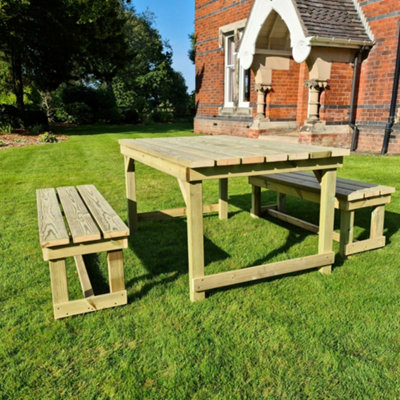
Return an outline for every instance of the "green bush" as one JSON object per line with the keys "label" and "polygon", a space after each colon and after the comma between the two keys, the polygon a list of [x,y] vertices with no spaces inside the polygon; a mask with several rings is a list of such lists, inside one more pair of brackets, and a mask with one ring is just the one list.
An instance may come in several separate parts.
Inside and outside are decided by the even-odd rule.
{"label": "green bush", "polygon": [[20,113],[17,108],[11,105],[4,104],[0,104],[0,127],[9,126],[13,126],[11,127],[18,128],[23,127],[23,120],[21,117]]}
{"label": "green bush", "polygon": [[46,128],[42,125],[40,124],[36,124],[38,125],[34,125],[29,131],[29,134],[32,135],[38,135],[46,130]]}
{"label": "green bush", "polygon": [[4,144],[3,141],[0,140],[0,146],[1,148]]}
{"label": "green bush", "polygon": [[44,129],[48,129],[48,122],[46,114],[43,111],[34,109],[30,110],[29,109],[24,112],[23,117],[24,127],[29,128],[29,127],[33,127],[36,125],[41,125]]}
{"label": "green bush", "polygon": [[11,134],[13,130],[11,124],[7,123],[0,123],[0,133],[5,134]]}
{"label": "green bush", "polygon": [[63,89],[61,96],[63,107],[67,115],[70,116],[73,122],[81,124],[98,123],[116,123],[121,121],[121,116],[116,106],[115,99],[111,93],[105,89],[82,86],[68,86]]}
{"label": "green bush", "polygon": [[46,132],[40,135],[40,142],[47,143],[53,143],[57,142],[57,139],[55,135],[48,132]]}

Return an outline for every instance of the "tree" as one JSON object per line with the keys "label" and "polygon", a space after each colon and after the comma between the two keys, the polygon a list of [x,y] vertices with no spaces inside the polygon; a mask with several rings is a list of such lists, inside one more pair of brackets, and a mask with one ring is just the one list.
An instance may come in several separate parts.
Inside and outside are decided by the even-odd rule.
{"label": "tree", "polygon": [[[23,95],[24,82],[33,83],[39,90],[47,92],[55,89],[61,83],[73,78],[82,78],[92,73],[96,78],[110,81],[126,55],[123,51],[124,43],[123,27],[125,23],[124,16],[124,6],[121,0],[50,0],[0,0],[0,51],[4,53],[4,58],[11,66],[13,87],[19,110],[23,111],[24,106]],[[114,65],[110,60],[115,60]]]}
{"label": "tree", "polygon": [[191,46],[189,50],[188,51],[188,56],[194,65],[195,64],[196,46],[196,37],[195,33],[193,33],[189,35],[189,37]]}
{"label": "tree", "polygon": [[187,88],[181,74],[174,71],[172,67],[172,51],[168,43],[163,42],[158,30],[153,27],[154,19],[152,13],[138,14],[132,9],[127,11],[128,19],[126,26],[126,35],[128,43],[129,64],[117,74],[113,82],[117,103],[120,107],[132,109],[140,115],[146,114],[151,115],[161,110],[175,114],[182,112],[182,104],[187,104]]}

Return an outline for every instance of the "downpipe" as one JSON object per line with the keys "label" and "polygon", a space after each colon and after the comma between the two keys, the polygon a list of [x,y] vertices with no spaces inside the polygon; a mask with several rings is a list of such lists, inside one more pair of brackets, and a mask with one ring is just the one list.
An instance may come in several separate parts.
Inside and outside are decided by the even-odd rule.
{"label": "downpipe", "polygon": [[354,68],[352,84],[351,100],[349,116],[349,125],[353,131],[351,147],[351,151],[353,152],[356,150],[358,142],[359,130],[356,124],[355,125],[356,120],[355,111],[355,100],[358,80],[359,78],[359,68],[360,60],[365,49],[364,45],[360,49],[356,55],[353,64],[354,64]]}
{"label": "downpipe", "polygon": [[398,94],[398,90],[400,73],[400,23],[399,25],[399,32],[397,52],[396,61],[395,71],[393,84],[392,95],[390,110],[388,121],[386,125],[385,130],[383,144],[381,152],[382,156],[388,152],[389,143],[391,134],[395,119],[396,106]]}

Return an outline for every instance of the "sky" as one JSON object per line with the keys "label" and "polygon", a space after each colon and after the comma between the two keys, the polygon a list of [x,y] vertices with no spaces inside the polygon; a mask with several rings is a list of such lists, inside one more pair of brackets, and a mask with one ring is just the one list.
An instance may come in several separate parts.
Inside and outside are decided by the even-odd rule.
{"label": "sky", "polygon": [[132,0],[131,3],[138,13],[148,10],[155,14],[155,27],[160,33],[164,41],[168,40],[173,50],[173,66],[175,70],[181,72],[185,79],[190,93],[194,89],[195,83],[195,71],[194,66],[188,57],[188,51],[190,47],[190,40],[188,35],[194,32],[194,1],[190,0]]}

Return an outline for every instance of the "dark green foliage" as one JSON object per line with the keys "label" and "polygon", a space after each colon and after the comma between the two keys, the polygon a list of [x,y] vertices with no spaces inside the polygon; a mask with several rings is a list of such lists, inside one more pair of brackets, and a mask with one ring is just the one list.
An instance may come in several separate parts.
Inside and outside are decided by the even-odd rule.
{"label": "dark green foliage", "polygon": [[20,114],[19,110],[15,107],[11,105],[4,104],[0,104],[0,125],[4,125],[8,124],[12,126],[14,128],[18,128],[22,126],[23,126],[23,121]]}
{"label": "dark green foliage", "polygon": [[195,63],[196,47],[196,37],[195,33],[193,33],[189,35],[190,43],[191,43],[191,47],[188,51],[188,55],[189,59],[193,62],[193,64]]}
{"label": "dark green foliage", "polygon": [[115,103],[115,99],[109,91],[104,89],[96,89],[91,87],[81,86],[69,86],[64,89],[61,95],[62,100],[66,114],[72,117],[72,122],[84,124],[98,122],[102,121],[107,123],[114,122],[119,122],[120,116]]}
{"label": "dark green foliage", "polygon": [[43,111],[35,109],[26,109],[23,114],[23,118],[24,126],[28,128],[36,125],[40,125],[45,129],[49,128],[48,127],[48,122],[46,114]]}
{"label": "dark green foliage", "polygon": [[23,1],[2,1],[0,19],[0,51],[4,60],[9,63],[12,73],[11,79],[19,110],[23,110],[23,85],[27,82],[31,83],[41,91],[48,92],[57,88],[61,83],[73,78],[81,78],[90,74],[109,83],[115,74],[116,70],[122,66],[126,60],[125,43],[123,28],[125,21],[123,10],[123,4],[120,0],[96,1],[83,0],[78,2],[67,0],[25,0]]}
{"label": "dark green foliage", "polygon": [[140,120],[168,121],[177,117],[188,117],[187,103],[188,105],[187,89],[183,76],[172,69],[172,52],[168,43],[163,42],[158,30],[153,27],[153,15],[148,13],[139,15],[132,10],[127,11],[128,20],[125,28],[125,32],[128,43],[128,52],[130,60],[126,67],[119,71],[113,81],[113,86],[118,106],[135,111],[139,116]]}
{"label": "dark green foliage", "polygon": [[53,143],[57,142],[57,139],[55,135],[48,132],[44,132],[44,133],[40,135],[40,141],[44,143]]}

